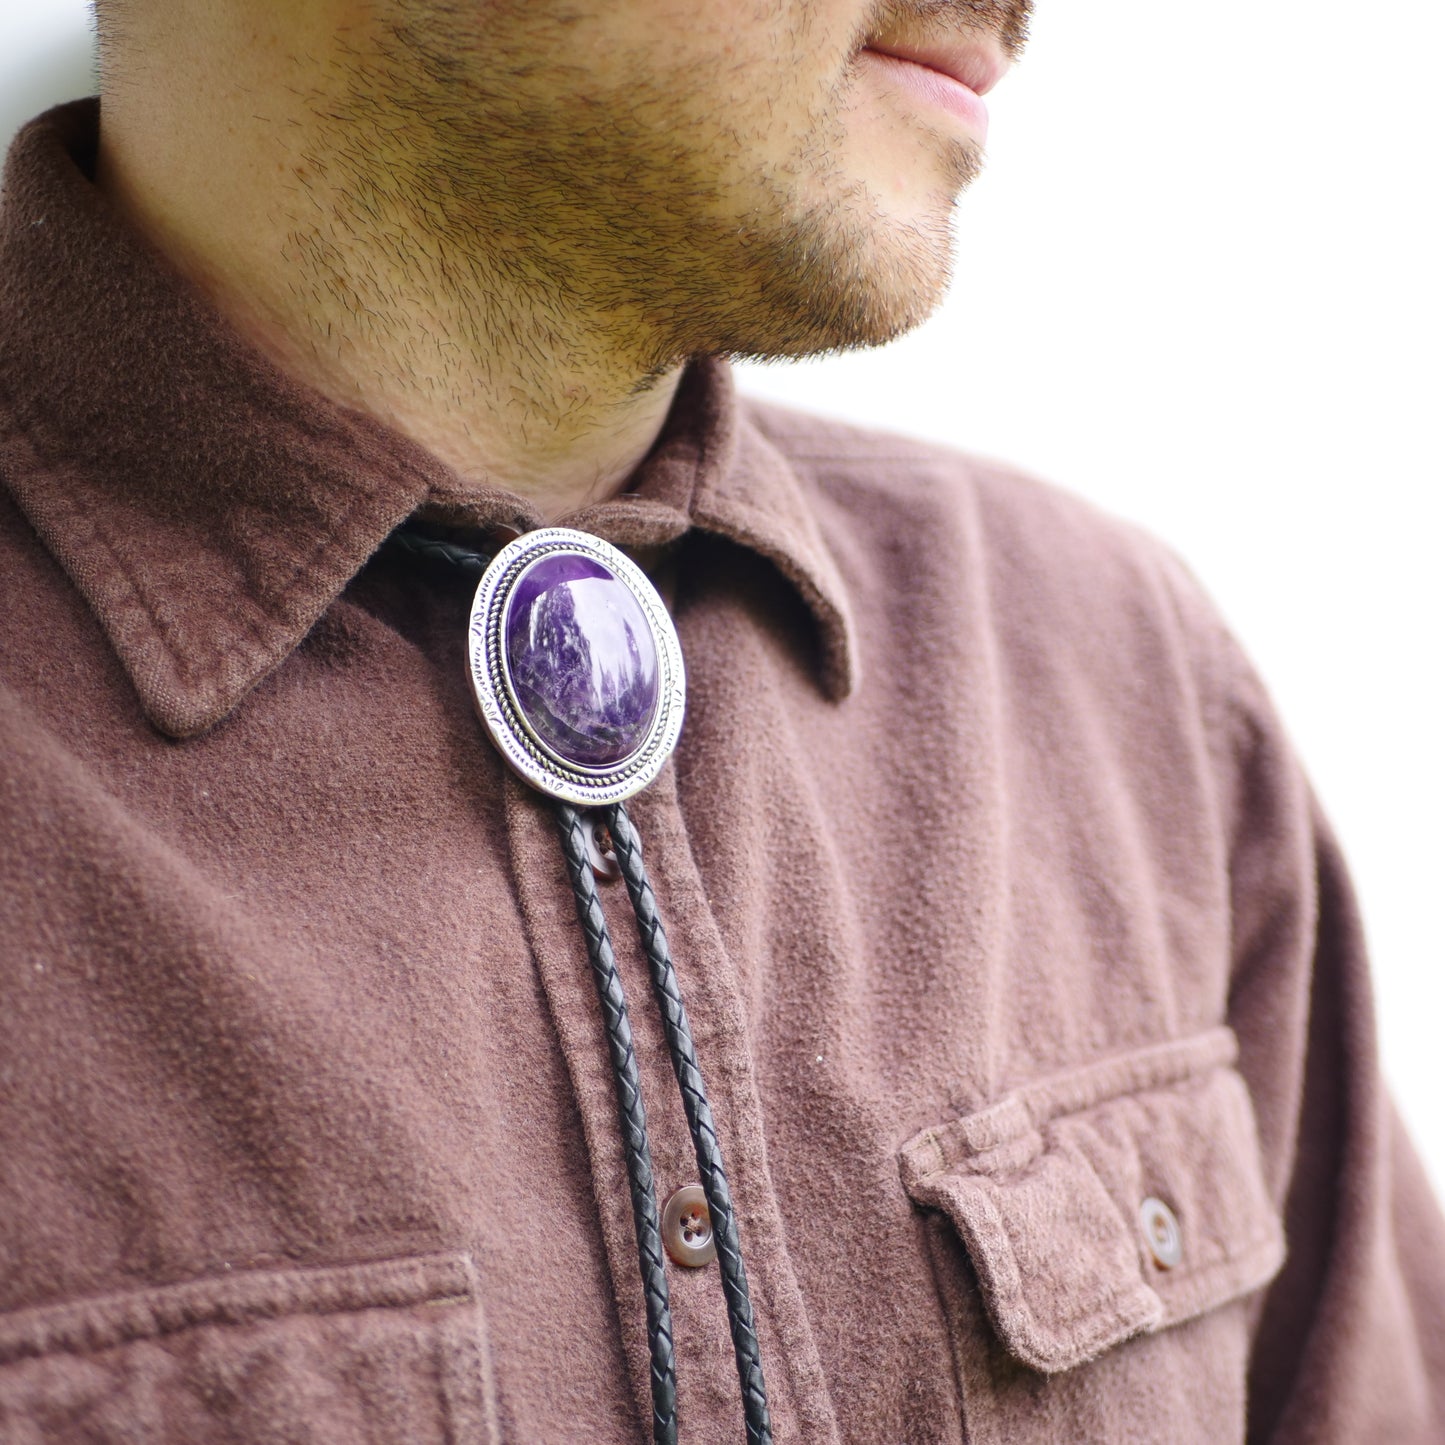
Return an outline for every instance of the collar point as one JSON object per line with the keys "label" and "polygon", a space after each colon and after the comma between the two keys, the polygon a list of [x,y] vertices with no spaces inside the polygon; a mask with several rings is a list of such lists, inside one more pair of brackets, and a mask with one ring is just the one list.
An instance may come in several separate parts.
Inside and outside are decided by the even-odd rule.
{"label": "collar point", "polygon": [[212,695],[166,689],[149,695],[141,688],[140,699],[142,712],[155,729],[174,741],[188,741],[208,732],[230,715],[235,701]]}
{"label": "collar point", "polygon": [[846,701],[856,690],[860,680],[856,640],[846,619],[840,618],[833,627],[823,628],[823,647],[819,665],[819,678],[823,691],[830,702],[840,704]]}
{"label": "collar point", "polygon": [[187,741],[207,733],[230,716],[266,674],[270,667],[262,666],[198,669],[195,665],[183,667],[172,653],[154,645],[120,650],[120,662],[130,680],[143,715],[156,730],[174,741]]}

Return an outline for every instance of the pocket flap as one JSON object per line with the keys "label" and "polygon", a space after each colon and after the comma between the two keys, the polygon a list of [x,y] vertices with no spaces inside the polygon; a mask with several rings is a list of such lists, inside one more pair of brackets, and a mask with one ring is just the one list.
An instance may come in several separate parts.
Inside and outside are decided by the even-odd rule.
{"label": "pocket flap", "polygon": [[1251,1292],[1271,1280],[1284,1259],[1283,1230],[1264,1185],[1254,1115],[1245,1083],[1234,1067],[1238,1045],[1231,1030],[1220,1028],[1188,1039],[1124,1055],[1030,1084],[976,1113],[919,1133],[900,1151],[902,1182],[915,1203],[944,1212],[956,1229],[973,1263],[993,1325],[1011,1354],[1034,1369],[1052,1373],[1073,1368],[1133,1335],[1164,1328]]}

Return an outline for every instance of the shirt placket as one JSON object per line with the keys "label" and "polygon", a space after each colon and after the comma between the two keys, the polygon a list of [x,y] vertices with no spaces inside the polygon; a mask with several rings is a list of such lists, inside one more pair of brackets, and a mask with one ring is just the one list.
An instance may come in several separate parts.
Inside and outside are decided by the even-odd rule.
{"label": "shirt placket", "polygon": [[[737,969],[725,951],[697,873],[669,766],[651,787],[627,806],[638,827],[668,932],[739,1215],[743,1250],[766,1374],[774,1441],[837,1445],[837,1430],[800,1290],[789,1260],[784,1224],[769,1180],[762,1111],[750,1058],[747,1024]],[[640,1421],[649,1419],[648,1346],[629,1191],[607,1044],[571,889],[565,878],[552,807],[509,777],[507,814],[510,842],[529,940],[575,1092],[593,1178],[599,1224],[612,1278],[620,1332]],[[743,1433],[736,1368],[716,1263],[694,1269],[668,1262],[677,1362],[680,1445],[739,1441]],[[600,888],[629,1008],[651,1139],[660,1210],[675,1190],[698,1179],[691,1142],[628,900],[620,883]]]}

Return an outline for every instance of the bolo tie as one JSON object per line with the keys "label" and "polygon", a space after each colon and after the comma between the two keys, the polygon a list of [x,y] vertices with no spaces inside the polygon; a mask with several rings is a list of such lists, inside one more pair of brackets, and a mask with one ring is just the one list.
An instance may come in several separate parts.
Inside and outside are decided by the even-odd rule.
{"label": "bolo tie", "polygon": [[681,650],[670,615],[644,571],[617,549],[593,535],[562,527],[524,532],[491,555],[405,527],[391,535],[391,546],[478,578],[468,624],[468,661],[472,695],[485,732],[505,762],[524,782],[551,799],[606,1029],[627,1166],[648,1330],[654,1445],[677,1445],[676,1372],[665,1257],[641,1085],[623,987],[598,893],[594,863],[597,821],[605,827],[632,906],[695,1152],[735,1352],[748,1445],[771,1445],[764,1378],[735,1215],[713,1119],[661,917],[625,801],[654,781],[676,745],[684,718],[685,682]]}

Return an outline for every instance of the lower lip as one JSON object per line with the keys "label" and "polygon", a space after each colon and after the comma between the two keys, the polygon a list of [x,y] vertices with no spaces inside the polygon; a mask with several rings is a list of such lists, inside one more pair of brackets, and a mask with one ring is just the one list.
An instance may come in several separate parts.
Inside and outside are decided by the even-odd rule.
{"label": "lower lip", "polygon": [[933,106],[948,111],[965,120],[981,142],[986,136],[988,127],[988,110],[982,98],[960,82],[941,72],[925,65],[866,48],[860,53],[896,83]]}

